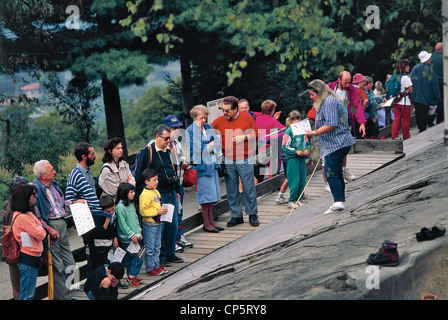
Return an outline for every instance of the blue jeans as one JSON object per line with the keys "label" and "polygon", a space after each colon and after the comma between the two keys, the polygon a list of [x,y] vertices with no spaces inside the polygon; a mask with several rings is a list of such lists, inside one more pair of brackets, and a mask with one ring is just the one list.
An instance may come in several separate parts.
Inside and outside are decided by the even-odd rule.
{"label": "blue jeans", "polygon": [[145,266],[145,271],[148,272],[152,271],[155,268],[159,266],[160,258],[159,258],[161,250],[161,241],[162,227],[166,222],[160,223],[162,224],[148,226],[143,223],[143,234],[144,244],[146,251],[144,258]]}
{"label": "blue jeans", "polygon": [[[134,255],[128,252],[126,252],[126,254],[123,259],[123,264],[125,267],[128,275],[133,276],[137,276],[140,271],[143,264],[143,259],[139,259]],[[130,243],[121,243],[121,245],[122,249],[126,250]]]}
{"label": "blue jeans", "polygon": [[172,221],[171,223],[167,222],[163,222],[162,231],[162,244],[160,256],[160,261],[171,259],[175,257],[175,249],[177,233],[178,225],[178,204],[176,194],[174,190],[170,193],[161,193],[161,200],[162,204],[170,204],[174,205],[174,209]]}
{"label": "blue jeans", "polygon": [[333,196],[334,202],[345,202],[345,183],[343,175],[342,167],[344,158],[346,157],[352,147],[350,146],[339,149],[325,156],[325,160],[324,173],[330,187]]}
{"label": "blue jeans", "polygon": [[231,211],[231,218],[242,218],[242,203],[239,191],[239,180],[241,179],[246,214],[251,215],[255,215],[258,213],[256,192],[254,180],[254,166],[251,160],[247,159],[243,161],[231,161],[226,159],[225,162],[227,173],[225,177],[226,190],[228,201]]}
{"label": "blue jeans", "polygon": [[19,300],[33,300],[35,292],[38,273],[38,268],[33,267],[20,262],[17,264],[20,271],[20,289]]}
{"label": "blue jeans", "polygon": [[180,199],[180,200],[182,207],[179,211],[178,214],[178,227],[176,236],[176,240],[180,240],[181,235],[183,235],[184,234],[182,225],[183,213],[183,206],[184,192],[184,188],[181,184],[180,188],[180,192],[179,193],[181,198]]}

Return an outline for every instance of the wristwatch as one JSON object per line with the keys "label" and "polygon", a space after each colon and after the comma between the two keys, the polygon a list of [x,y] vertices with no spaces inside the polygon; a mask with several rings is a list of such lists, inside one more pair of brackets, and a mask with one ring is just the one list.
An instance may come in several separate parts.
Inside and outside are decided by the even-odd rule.
{"label": "wristwatch", "polygon": [[313,136],[317,135],[316,134],[316,131],[311,131],[313,132]]}

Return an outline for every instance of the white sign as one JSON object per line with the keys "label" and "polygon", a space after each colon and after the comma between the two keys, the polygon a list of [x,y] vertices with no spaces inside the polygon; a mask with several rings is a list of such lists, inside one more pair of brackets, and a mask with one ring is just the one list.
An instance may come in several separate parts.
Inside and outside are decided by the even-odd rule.
{"label": "white sign", "polygon": [[221,109],[219,108],[222,108],[222,100],[224,99],[219,99],[215,100],[207,102],[207,108],[208,108],[210,112],[208,116],[207,122],[210,123],[211,123],[217,118],[223,115],[223,113]]}
{"label": "white sign", "polygon": [[69,206],[72,213],[73,219],[79,236],[86,233],[96,227],[95,226],[93,218],[87,203],[76,203]]}
{"label": "white sign", "polygon": [[294,123],[290,125],[293,135],[302,135],[306,133],[307,131],[311,131],[311,127],[310,123],[308,119],[304,119],[304,120]]}

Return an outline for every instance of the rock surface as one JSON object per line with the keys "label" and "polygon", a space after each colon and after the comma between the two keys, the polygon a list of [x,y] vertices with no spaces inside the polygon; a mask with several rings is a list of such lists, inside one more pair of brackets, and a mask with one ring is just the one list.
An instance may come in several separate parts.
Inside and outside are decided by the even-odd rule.
{"label": "rock surface", "polygon": [[[448,167],[447,148],[443,142],[443,124],[431,128],[404,142],[406,156],[389,166],[347,184],[345,210],[335,214],[326,215],[322,214],[332,203],[331,197],[324,196],[296,209],[289,219],[281,218],[222,248],[165,279],[154,289],[135,298],[141,299],[204,300],[246,300],[267,299],[271,300],[308,299],[419,299],[425,293],[435,294],[440,299],[448,299],[447,290],[448,256],[448,237],[444,236],[430,241],[418,242],[414,234],[424,227],[448,227]],[[377,252],[382,242],[387,239],[397,242],[400,259],[398,266],[372,268],[365,262],[369,254]]]}

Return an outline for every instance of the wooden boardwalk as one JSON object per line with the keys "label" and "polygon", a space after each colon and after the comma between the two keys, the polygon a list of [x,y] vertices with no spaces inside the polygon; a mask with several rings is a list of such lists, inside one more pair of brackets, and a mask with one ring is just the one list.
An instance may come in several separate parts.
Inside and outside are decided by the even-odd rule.
{"label": "wooden boardwalk", "polygon": [[[161,280],[218,249],[253,231],[257,228],[261,228],[272,221],[289,214],[290,210],[287,205],[277,205],[275,201],[278,189],[271,192],[258,198],[258,215],[260,223],[260,227],[252,227],[248,222],[247,216],[245,215],[245,223],[232,228],[227,228],[226,224],[230,217],[230,212],[226,212],[218,218],[217,224],[225,228],[225,230],[217,234],[206,233],[202,229],[202,225],[197,227],[186,233],[186,238],[194,244],[193,248],[185,248],[183,252],[176,254],[185,261],[182,263],[173,263],[171,267],[166,268],[169,272],[161,276],[146,276],[143,264],[139,277],[143,279],[143,283],[138,287],[130,287],[127,289],[119,289],[119,299],[128,299],[150,288],[155,285]],[[402,153],[371,152],[367,153],[356,153],[348,155],[347,166],[351,173],[359,179],[364,175],[379,169],[403,157]],[[302,209],[306,209],[306,203],[323,196],[331,197],[331,194],[324,190],[323,176],[320,170],[317,170],[310,182],[306,190],[305,205]],[[72,295],[75,299],[82,300],[88,299],[82,289],[82,281],[79,288],[72,289]],[[288,197],[288,190],[284,197]],[[122,281],[127,282],[124,278]]]}

